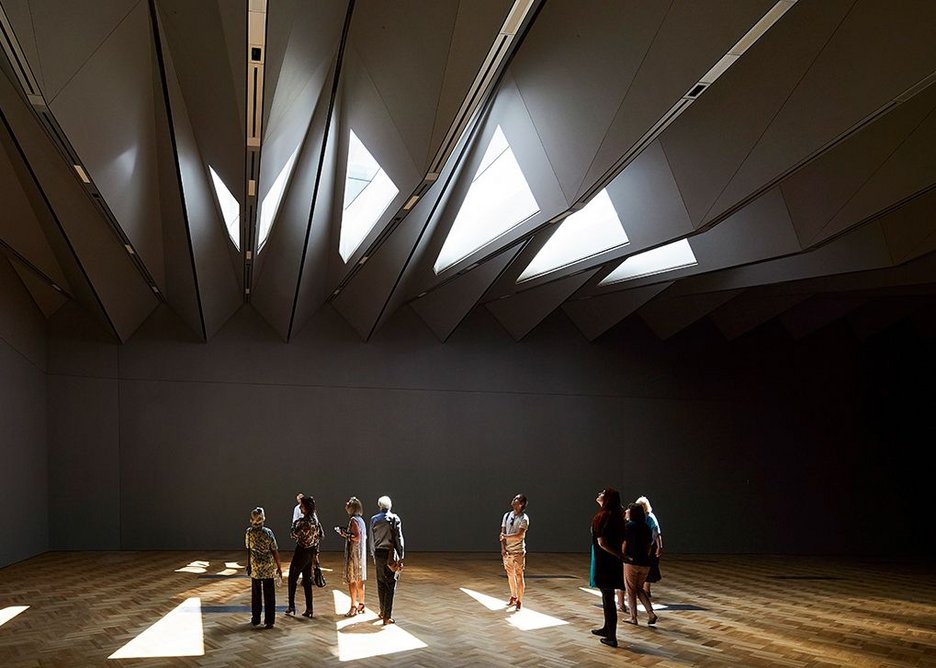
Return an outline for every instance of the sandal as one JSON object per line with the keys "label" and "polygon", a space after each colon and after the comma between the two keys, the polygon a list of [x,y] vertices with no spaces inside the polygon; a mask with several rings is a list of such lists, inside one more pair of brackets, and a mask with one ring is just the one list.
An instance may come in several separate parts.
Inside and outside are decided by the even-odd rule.
{"label": "sandal", "polygon": [[352,607],[348,612],[343,615],[346,617],[352,617],[358,614],[356,608]]}
{"label": "sandal", "polygon": [[364,603],[360,603],[357,608],[357,614],[364,614],[365,612],[365,605]]}

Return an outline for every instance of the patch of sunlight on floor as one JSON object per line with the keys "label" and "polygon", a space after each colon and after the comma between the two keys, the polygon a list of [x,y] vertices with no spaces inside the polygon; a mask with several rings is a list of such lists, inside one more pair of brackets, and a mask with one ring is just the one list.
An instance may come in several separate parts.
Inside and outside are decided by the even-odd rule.
{"label": "patch of sunlight on floor", "polygon": [[226,576],[235,575],[238,571],[238,569],[234,568],[227,568],[218,572],[217,575]]}
{"label": "patch of sunlight on floor", "polygon": [[224,563],[226,569],[243,569],[246,567],[242,565],[241,566],[238,562],[234,561],[236,562],[225,562],[225,565]]}
{"label": "patch of sunlight on floor", "polygon": [[459,589],[476,600],[490,610],[504,610],[507,608],[507,604],[502,598],[497,598],[464,588]]}
{"label": "patch of sunlight on floor", "polygon": [[175,570],[175,572],[183,572],[200,574],[206,572],[209,565],[209,561],[202,561],[198,560],[190,563],[186,566]]}
{"label": "patch of sunlight on floor", "polygon": [[[525,607],[519,611],[513,612],[507,618],[508,623],[523,631],[533,630],[569,624],[566,621],[537,612]],[[502,599],[483,594],[466,588],[459,589],[480,603],[489,610],[507,612],[507,604]]]}
{"label": "patch of sunlight on floor", "polygon": [[[427,647],[425,643],[403,629],[397,624],[383,626],[381,621],[374,612],[365,608],[365,613],[341,620],[337,624],[338,655],[339,661],[349,661],[419,649]],[[342,592],[333,589],[336,614],[344,614],[351,608],[351,598]]]}
{"label": "patch of sunlight on floor", "polygon": [[194,656],[204,656],[204,641],[200,598],[194,597],[186,600],[107,658],[111,659]]}
{"label": "patch of sunlight on floor", "polygon": [[[586,587],[579,587],[579,589],[587,593],[592,594],[599,597],[602,596],[600,590]],[[668,609],[666,605],[657,603],[653,603],[653,607],[655,611],[663,610]],[[638,603],[637,607],[638,611],[645,612],[646,611],[643,605]]]}
{"label": "patch of sunlight on floor", "polygon": [[10,606],[0,609],[0,626],[1,626],[29,608],[29,606]]}

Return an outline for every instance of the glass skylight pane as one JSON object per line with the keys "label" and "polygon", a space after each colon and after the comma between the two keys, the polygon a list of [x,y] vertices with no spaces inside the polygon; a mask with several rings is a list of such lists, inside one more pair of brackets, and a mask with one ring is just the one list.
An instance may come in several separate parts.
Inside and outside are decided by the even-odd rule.
{"label": "glass skylight pane", "polygon": [[342,258],[346,262],[378,221],[389,205],[399,192],[389,177],[363,145],[352,130],[350,136],[348,161],[346,175],[342,222],[339,244],[339,252]]}
{"label": "glass skylight pane", "polygon": [[258,249],[262,248],[268,238],[274,219],[279,207],[296,158],[300,147],[297,147],[286,163],[262,201],[259,210],[259,238]]}
{"label": "glass skylight pane", "polygon": [[538,212],[538,205],[500,127],[498,125],[434,266],[434,272],[438,274],[466,257]]}
{"label": "glass skylight pane", "polygon": [[606,190],[602,190],[581,210],[567,217],[518,278],[517,283],[543,275],[608,250],[628,243],[628,239]]}
{"label": "glass skylight pane", "polygon": [[209,165],[209,170],[211,175],[215,192],[227,231],[236,248],[240,251],[240,228],[239,221],[240,207],[239,203],[214,170]]}
{"label": "glass skylight pane", "polygon": [[683,239],[676,242],[627,258],[614,271],[601,281],[598,285],[606,285],[667,272],[696,265],[697,261],[687,239]]}

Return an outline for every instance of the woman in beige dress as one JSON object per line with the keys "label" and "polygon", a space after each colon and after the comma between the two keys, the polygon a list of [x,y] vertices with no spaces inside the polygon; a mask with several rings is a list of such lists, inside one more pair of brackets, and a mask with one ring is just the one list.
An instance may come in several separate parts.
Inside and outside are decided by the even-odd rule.
{"label": "woman in beige dress", "polygon": [[336,531],[346,540],[345,549],[345,567],[341,580],[348,585],[351,602],[351,608],[344,616],[349,617],[364,613],[365,609],[364,597],[365,591],[364,581],[366,580],[366,547],[367,543],[365,522],[362,517],[363,508],[361,502],[357,498],[352,496],[345,504],[346,511],[350,517],[347,529],[343,530],[339,527],[335,527]]}

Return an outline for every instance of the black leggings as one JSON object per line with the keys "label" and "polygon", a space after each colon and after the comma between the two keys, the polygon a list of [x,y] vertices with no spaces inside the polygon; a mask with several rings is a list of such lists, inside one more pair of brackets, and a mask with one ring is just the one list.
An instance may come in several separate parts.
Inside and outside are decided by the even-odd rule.
{"label": "black leggings", "polygon": [[316,547],[303,548],[297,545],[290,565],[288,577],[288,605],[289,609],[295,609],[295,594],[298,580],[300,575],[302,576],[302,586],[305,597],[306,611],[310,613],[313,609],[312,578],[312,569],[316,554]]}
{"label": "black leggings", "polygon": [[604,616],[604,629],[607,633],[607,638],[616,638],[617,620],[617,614],[615,593],[615,589],[601,589],[602,599],[602,605]]}

